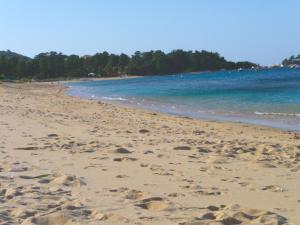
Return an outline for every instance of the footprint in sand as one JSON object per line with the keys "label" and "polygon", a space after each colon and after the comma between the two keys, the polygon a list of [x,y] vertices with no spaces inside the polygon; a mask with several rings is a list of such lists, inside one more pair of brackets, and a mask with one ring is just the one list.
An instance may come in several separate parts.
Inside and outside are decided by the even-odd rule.
{"label": "footprint in sand", "polygon": [[151,197],[153,198],[148,198],[141,201],[141,203],[136,205],[137,206],[144,209],[155,212],[162,211],[168,208],[168,204],[164,202],[163,198],[157,197]]}
{"label": "footprint in sand", "polygon": [[120,154],[129,154],[133,153],[125,148],[119,148],[114,151],[114,152]]}
{"label": "footprint in sand", "polygon": [[228,206],[222,205],[219,207],[211,205],[207,207],[205,212],[201,212],[203,213],[190,222],[180,223],[182,225],[206,225],[217,224],[224,225],[247,224],[275,224],[282,225],[288,222],[286,218],[277,214],[268,211],[253,209],[242,208],[238,205],[230,205]]}
{"label": "footprint in sand", "polygon": [[129,178],[129,176],[120,174],[121,175],[117,175],[116,178]]}
{"label": "footprint in sand", "polygon": [[137,158],[123,157],[121,158],[114,158],[113,161],[120,162],[127,161],[128,162],[129,161],[134,162],[132,161],[137,161],[138,159]]}
{"label": "footprint in sand", "polygon": [[260,190],[269,190],[275,192],[283,192],[287,191],[287,189],[283,187],[276,185],[269,185],[264,187]]}
{"label": "footprint in sand", "polygon": [[78,225],[80,224],[76,222],[76,219],[69,216],[65,214],[61,213],[55,213],[45,216],[36,217],[24,220],[22,224],[20,225],[34,225],[32,224],[41,225]]}
{"label": "footprint in sand", "polygon": [[20,175],[19,178],[24,179],[39,179],[48,177],[50,174],[42,174],[40,175],[35,176],[25,175]]}
{"label": "footprint in sand", "polygon": [[75,176],[65,175],[55,176],[52,178],[44,178],[50,176],[48,175],[41,175],[36,177],[26,176],[22,178],[24,179],[28,179],[43,178],[38,181],[38,183],[44,184],[48,184],[48,183],[52,185],[61,186],[74,187],[78,187],[86,185],[82,178],[79,178]]}
{"label": "footprint in sand", "polygon": [[59,136],[59,135],[52,133],[54,134],[48,134],[47,137],[50,138],[58,138]]}
{"label": "footprint in sand", "polygon": [[27,209],[24,210],[24,209],[17,208],[11,211],[11,215],[19,219],[26,219],[26,218],[34,216],[34,215],[38,212],[33,210]]}
{"label": "footprint in sand", "polygon": [[144,134],[151,132],[150,131],[146,129],[141,129],[140,131],[139,129],[139,133]]}
{"label": "footprint in sand", "polygon": [[23,195],[23,193],[21,191],[22,188],[6,188],[8,189],[3,189],[2,192],[3,193],[5,198],[7,199],[11,199],[15,197]]}
{"label": "footprint in sand", "polygon": [[187,146],[179,146],[172,148],[175,150],[183,150],[184,151],[191,150],[191,147]]}
{"label": "footprint in sand", "polygon": [[26,147],[22,147],[14,148],[14,150],[20,150],[29,151],[33,150],[37,150],[40,148],[33,146],[30,146]]}
{"label": "footprint in sand", "polygon": [[183,197],[186,195],[182,193],[171,193],[167,195],[169,196],[167,197],[172,197],[176,198],[179,197]]}
{"label": "footprint in sand", "polygon": [[132,190],[130,191],[129,191],[125,197],[126,199],[135,200],[140,200],[145,198],[148,194],[149,193],[137,190]]}

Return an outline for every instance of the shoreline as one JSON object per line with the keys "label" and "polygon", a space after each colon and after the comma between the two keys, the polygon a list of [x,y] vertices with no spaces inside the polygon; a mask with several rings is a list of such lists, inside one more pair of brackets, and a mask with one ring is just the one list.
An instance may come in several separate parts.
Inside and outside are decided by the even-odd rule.
{"label": "shoreline", "polygon": [[51,221],[52,225],[62,222],[72,224],[156,224],[167,225],[180,224],[189,225],[199,222],[203,224],[218,223],[222,224],[230,220],[247,224],[272,223],[300,223],[299,185],[300,175],[300,134],[268,127],[235,123],[192,119],[127,107],[70,96],[64,93],[66,87],[62,85],[43,83],[0,85],[0,132],[2,139],[0,143],[0,162],[1,200],[3,206],[0,211],[13,224],[31,225],[36,221]]}
{"label": "shoreline", "polygon": [[191,120],[203,122],[214,123],[222,123],[220,124],[226,123],[230,124],[234,126],[236,125],[245,126],[251,126],[263,129],[268,129],[281,131],[291,133],[299,133],[300,135],[300,130],[295,129],[295,130],[291,129],[283,128],[270,125],[266,125],[255,123],[246,122],[240,121],[234,121],[222,119],[212,119],[200,117],[194,117],[177,114],[173,113],[169,113],[160,111],[157,110],[157,111],[132,105],[129,105],[115,102],[107,100],[101,100],[84,98],[79,96],[67,95],[69,94],[65,93],[68,97],[69,96],[83,100],[93,101],[102,104],[106,104],[127,109],[136,110],[147,113],[152,114],[156,114],[166,116],[175,117],[175,118]]}
{"label": "shoreline", "polygon": [[[300,130],[291,130],[265,125],[235,121],[231,121],[212,119],[198,118],[187,116],[152,110],[151,109],[141,108],[137,106],[129,105],[125,104],[117,103],[107,100],[107,101],[104,100],[90,99],[65,93],[71,88],[67,86],[61,81],[57,83],[53,82],[44,82],[24,83],[31,85],[31,84],[35,85],[54,85],[54,87],[59,89],[58,94],[62,94],[65,97],[73,98],[82,101],[87,101],[99,104],[109,105],[113,107],[118,107],[122,108],[126,110],[131,110],[135,111],[154,115],[158,115],[166,117],[173,117],[179,119],[189,120],[203,122],[221,124],[219,125],[226,124],[234,126],[250,127],[267,130],[272,130],[282,132],[300,134]],[[6,83],[0,83],[0,88],[2,84],[2,86],[6,86],[10,88],[17,88],[13,86],[17,83],[4,82]],[[6,85],[10,83],[12,85]],[[137,77],[131,77],[134,78],[139,78]],[[120,78],[123,79],[128,79],[126,78]],[[81,80],[77,82],[82,82]],[[17,85],[22,85],[21,83]],[[103,79],[98,79],[101,80]]]}
{"label": "shoreline", "polygon": [[111,80],[116,80],[131,79],[145,77],[143,76],[131,75],[133,76],[121,77],[100,77],[84,78],[72,79],[64,81],[58,80],[60,81],[55,81],[60,83],[77,82],[85,82],[94,81]]}
{"label": "shoreline", "polygon": [[[268,128],[282,130],[282,131],[300,133],[300,128],[295,128],[291,127],[287,124],[283,124],[282,122],[275,120],[270,117],[273,115],[281,115],[276,113],[269,113],[270,118],[255,118],[254,115],[263,115],[268,113],[259,113],[255,112],[251,117],[244,117],[241,115],[230,117],[220,114],[216,116],[206,115],[198,116],[191,116],[177,113],[167,112],[157,109],[158,110],[151,109],[146,106],[139,106],[135,104],[126,103],[119,101],[108,100],[100,99],[87,98],[77,95],[68,94],[67,91],[72,89],[64,84],[63,85],[66,89],[65,93],[67,96],[76,97],[82,99],[94,101],[99,102],[104,102],[104,103],[122,107],[126,107],[132,109],[137,109],[145,111],[151,113],[160,113],[165,115],[174,116],[181,118],[186,118],[196,120],[211,122],[229,123],[263,127]],[[82,81],[77,81],[80,82]]]}
{"label": "shoreline", "polygon": [[[79,99],[83,99],[92,101],[101,102],[115,106],[120,107],[137,110],[146,111],[144,112],[159,114],[167,116],[171,116],[179,118],[205,122],[220,123],[229,123],[233,125],[242,125],[258,127],[268,129],[273,129],[286,132],[300,133],[300,128],[297,129],[293,128],[285,128],[280,126],[268,125],[259,123],[255,123],[256,119],[251,118],[248,120],[249,122],[240,121],[226,118],[221,119],[223,115],[219,115],[219,117],[215,119],[213,118],[204,117],[200,117],[186,116],[182,114],[170,113],[157,110],[152,110],[145,107],[145,108],[134,105],[125,104],[108,100],[87,99],[87,98],[82,97],[78,96],[68,95],[66,92],[66,95],[74,97],[78,97]],[[266,123],[268,122],[267,120]]]}

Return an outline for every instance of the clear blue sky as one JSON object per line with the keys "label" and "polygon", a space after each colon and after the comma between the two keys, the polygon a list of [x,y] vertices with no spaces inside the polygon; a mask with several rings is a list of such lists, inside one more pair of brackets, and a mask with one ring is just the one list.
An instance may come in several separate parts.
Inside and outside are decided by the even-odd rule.
{"label": "clear blue sky", "polygon": [[137,50],[143,51],[161,49],[168,52],[173,49],[198,50],[204,49],[218,52],[230,60],[248,60],[263,64],[279,63],[284,58],[294,54],[300,54],[300,0],[294,0],[145,0],[0,0],[0,50],[9,49],[29,56],[33,56],[41,52],[54,50],[68,54],[93,54],[104,50],[114,53],[123,53],[131,54]]}

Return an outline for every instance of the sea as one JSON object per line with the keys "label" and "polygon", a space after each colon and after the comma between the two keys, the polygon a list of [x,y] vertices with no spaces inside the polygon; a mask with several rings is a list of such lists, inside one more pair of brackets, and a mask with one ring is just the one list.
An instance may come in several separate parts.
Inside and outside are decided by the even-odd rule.
{"label": "sea", "polygon": [[281,129],[295,131],[300,131],[300,68],[276,68],[255,71],[253,70],[206,72],[184,73],[173,75],[149,76],[136,78],[124,79],[90,81],[76,82],[69,82],[65,84],[68,88],[67,92],[69,95],[106,102],[117,104],[180,116],[217,121],[227,121],[268,126]]}

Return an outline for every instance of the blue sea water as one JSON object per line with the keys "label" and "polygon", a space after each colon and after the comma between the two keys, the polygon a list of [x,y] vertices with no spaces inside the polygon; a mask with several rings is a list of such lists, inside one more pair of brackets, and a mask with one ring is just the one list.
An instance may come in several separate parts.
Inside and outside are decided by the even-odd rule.
{"label": "blue sea water", "polygon": [[163,76],[150,76],[138,78],[114,80],[109,80],[78,82],[70,82],[65,85],[70,87],[68,94],[85,98],[118,103],[151,110],[183,116],[213,120],[221,120],[254,124],[264,125],[291,130],[300,130],[300,69],[279,68],[277,69],[255,71],[248,70],[240,71],[226,71],[199,73],[192,73]]}

